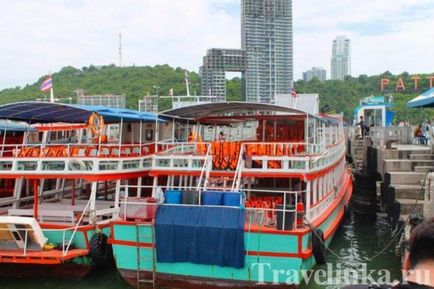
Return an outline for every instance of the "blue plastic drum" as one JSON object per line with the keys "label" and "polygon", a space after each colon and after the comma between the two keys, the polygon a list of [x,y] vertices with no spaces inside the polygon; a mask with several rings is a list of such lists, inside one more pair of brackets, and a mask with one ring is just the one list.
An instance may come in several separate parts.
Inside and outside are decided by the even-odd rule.
{"label": "blue plastic drum", "polygon": [[215,191],[206,191],[202,193],[201,200],[202,205],[215,206],[219,206],[223,205],[223,192]]}
{"label": "blue plastic drum", "polygon": [[240,192],[225,192],[223,198],[223,205],[225,206],[240,207],[241,205],[242,196]]}
{"label": "blue plastic drum", "polygon": [[167,190],[165,193],[165,203],[170,204],[181,204],[182,196],[182,195],[181,191],[177,190]]}

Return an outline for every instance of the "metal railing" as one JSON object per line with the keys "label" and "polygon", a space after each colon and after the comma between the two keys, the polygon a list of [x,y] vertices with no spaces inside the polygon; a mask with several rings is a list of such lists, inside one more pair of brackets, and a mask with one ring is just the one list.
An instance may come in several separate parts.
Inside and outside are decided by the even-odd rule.
{"label": "metal railing", "polygon": [[75,143],[57,144],[48,143],[46,144],[15,144],[13,145],[7,144],[3,146],[3,153],[9,153],[8,157],[23,158],[45,158],[68,157],[80,158],[93,157],[122,157],[143,156],[147,156],[155,151],[155,143],[139,144],[97,144]]}
{"label": "metal railing", "polygon": [[[137,220],[150,220],[154,218],[157,208],[160,206],[207,207],[222,207],[222,206],[210,205],[203,205],[200,201],[202,197],[198,196],[199,204],[171,204],[163,203],[163,200],[153,200],[153,202],[148,202],[149,199],[143,197],[140,202],[136,197],[129,197],[129,189],[148,189],[153,187],[151,186],[143,186],[125,185],[120,187],[124,191],[124,195],[120,202],[121,209],[122,213],[120,217],[124,220],[132,219]],[[252,216],[253,214],[266,216],[264,220],[275,219],[278,212],[285,214],[290,213],[294,213],[294,223],[297,219],[300,212],[297,211],[296,206],[302,195],[306,194],[306,191],[295,191],[267,190],[253,189],[249,190],[249,194],[253,192],[261,194],[265,196],[272,194],[276,199],[280,196],[282,199],[282,208],[280,209],[276,207],[263,207],[259,208],[255,207],[245,207],[245,204],[249,201],[244,192],[241,192],[240,206],[224,206],[227,208],[239,208],[244,207],[248,221]],[[191,190],[191,187],[177,187],[178,190]],[[282,223],[282,227],[285,228],[286,217],[283,217]],[[161,186],[160,189],[174,189],[166,186]],[[198,190],[198,194],[201,195],[202,191]],[[294,207],[289,209],[288,206]],[[134,215],[137,210],[138,214]],[[226,191],[222,191],[223,194]]]}

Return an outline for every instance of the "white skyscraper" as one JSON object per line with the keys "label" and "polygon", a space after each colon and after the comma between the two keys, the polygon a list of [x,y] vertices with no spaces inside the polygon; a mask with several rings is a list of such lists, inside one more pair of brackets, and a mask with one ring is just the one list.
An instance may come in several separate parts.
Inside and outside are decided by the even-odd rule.
{"label": "white skyscraper", "polygon": [[333,40],[332,54],[331,63],[331,80],[344,80],[345,76],[351,75],[351,43],[350,39],[349,39],[344,36],[339,36]]}

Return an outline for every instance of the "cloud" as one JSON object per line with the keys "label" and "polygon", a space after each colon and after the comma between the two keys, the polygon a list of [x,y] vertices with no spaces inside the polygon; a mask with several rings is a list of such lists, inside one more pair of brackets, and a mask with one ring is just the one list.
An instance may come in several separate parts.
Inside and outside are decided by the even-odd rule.
{"label": "cloud", "polygon": [[332,41],[337,35],[345,35],[352,40],[352,75],[367,74],[378,74],[388,70],[398,74],[404,71],[413,72],[433,72],[434,54],[429,52],[429,47],[434,47],[434,41],[431,30],[434,24],[434,7],[431,0],[396,0],[392,2],[384,0],[357,1],[353,0],[339,1],[328,1],[326,6],[323,1],[315,0],[308,1],[295,1],[294,10],[295,75],[300,78],[302,72],[313,66],[321,66],[328,69],[330,76],[330,64]]}
{"label": "cloud", "polygon": [[[77,67],[118,63],[118,33],[123,32],[123,65],[152,65],[165,63],[197,71],[208,47],[240,48],[240,0],[60,0],[56,1],[46,0],[34,1],[30,0],[10,1],[2,0],[0,35],[0,88],[12,87],[32,83],[40,76],[68,65]],[[342,34],[352,39],[353,74],[377,74],[387,70],[397,73],[404,71],[415,72],[433,72],[434,54],[429,52],[434,45],[431,31],[434,26],[434,7],[431,0],[365,0],[332,0],[325,2],[321,0],[293,0],[294,12],[294,66],[296,79],[301,77],[301,72],[313,66],[321,66],[329,70],[332,38]]]}
{"label": "cloud", "polygon": [[123,41],[123,65],[151,65],[167,63],[174,66],[180,66],[197,71],[208,48],[215,47],[240,47],[240,26],[238,16],[233,15],[226,5],[233,5],[238,1],[226,0],[126,0],[122,1],[110,0],[76,1],[39,1],[23,0],[6,2],[0,13],[0,36],[3,40],[0,45],[0,64],[3,69],[0,73],[0,87],[9,87],[33,82],[36,78],[50,70],[55,71],[66,65],[80,67],[92,64],[100,65],[118,62],[118,33],[122,31]]}

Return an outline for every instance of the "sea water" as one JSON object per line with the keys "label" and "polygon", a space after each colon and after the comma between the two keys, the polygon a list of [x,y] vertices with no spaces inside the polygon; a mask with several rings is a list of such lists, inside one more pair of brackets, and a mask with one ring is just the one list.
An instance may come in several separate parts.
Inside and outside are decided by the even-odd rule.
{"label": "sea water", "polygon": [[[353,269],[357,271],[365,270],[377,272],[386,269],[390,274],[392,279],[399,279],[401,276],[401,262],[399,258],[394,255],[394,247],[393,245],[378,257],[372,260],[369,258],[380,252],[391,239],[393,229],[383,217],[368,217],[364,215],[358,215],[352,212],[345,219],[336,233],[331,245],[331,249],[338,257],[329,252],[327,255],[327,261],[333,270],[339,268],[342,270],[347,269]],[[68,280],[45,278],[42,275],[40,278],[22,279],[8,278],[0,277],[0,289],[35,289],[39,288],[48,289],[125,289],[130,288],[124,281],[114,268],[101,272],[96,272],[81,280]],[[333,283],[342,283],[346,278],[344,279],[345,273],[340,276],[331,276],[330,281],[321,277],[322,284],[316,284],[313,281],[308,284],[302,284],[300,289],[333,289],[342,287]],[[320,270],[327,271],[327,265],[315,267],[313,272]],[[362,268],[366,263],[366,269]]]}

